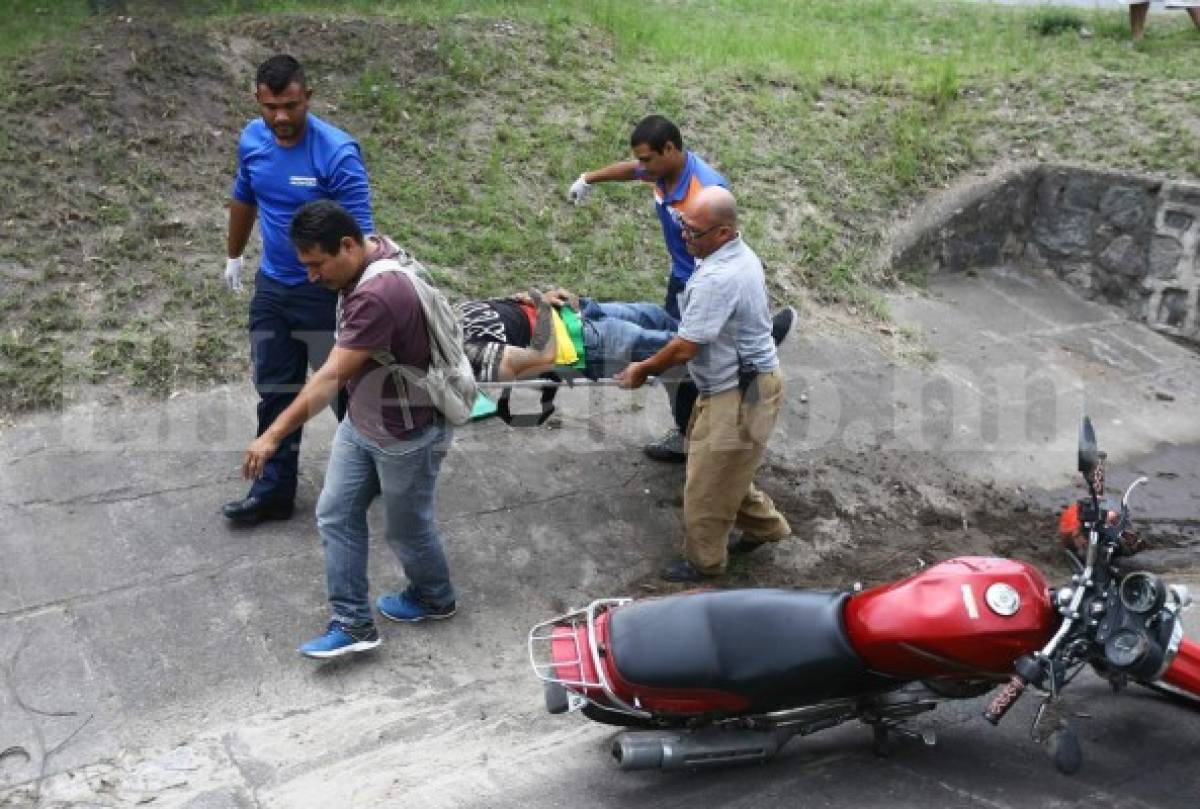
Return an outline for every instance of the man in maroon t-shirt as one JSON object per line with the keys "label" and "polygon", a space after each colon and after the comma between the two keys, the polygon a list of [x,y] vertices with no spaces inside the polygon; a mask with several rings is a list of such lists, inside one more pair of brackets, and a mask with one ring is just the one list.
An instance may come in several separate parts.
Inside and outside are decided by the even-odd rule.
{"label": "man in maroon t-shirt", "polygon": [[407,401],[401,401],[390,369],[372,359],[372,354],[386,349],[398,364],[418,371],[428,369],[430,358],[426,323],[417,293],[405,274],[384,272],[359,285],[363,273],[372,262],[394,256],[399,250],[384,236],[364,237],[354,219],[334,201],[322,200],[303,205],[292,220],[290,236],[311,281],[340,292],[337,341],[328,359],[274,423],[248,447],[242,469],[247,478],[257,477],[282,440],[330,402],[344,384],[349,388],[349,409],[335,436],[316,515],[324,549],[328,595],[333,615],[325,634],[300,646],[300,653],[312,658],[328,658],[375,648],[381,642],[368,601],[366,509],[381,494],[385,513],[385,538],[400,562],[409,583],[405,590],[380,596],[375,608],[388,619],[406,622],[447,618],[456,612],[455,594],[435,521],[435,489],[438,470],[452,439],[450,426],[418,391]]}

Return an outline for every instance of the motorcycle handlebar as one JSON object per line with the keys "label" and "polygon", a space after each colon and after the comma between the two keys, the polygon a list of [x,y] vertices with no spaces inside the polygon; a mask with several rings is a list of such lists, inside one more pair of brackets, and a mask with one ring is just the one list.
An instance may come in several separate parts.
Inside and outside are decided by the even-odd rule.
{"label": "motorcycle handlebar", "polygon": [[994,725],[998,724],[1024,692],[1028,685],[1028,681],[1019,674],[1015,674],[993,699],[982,716],[990,723]]}

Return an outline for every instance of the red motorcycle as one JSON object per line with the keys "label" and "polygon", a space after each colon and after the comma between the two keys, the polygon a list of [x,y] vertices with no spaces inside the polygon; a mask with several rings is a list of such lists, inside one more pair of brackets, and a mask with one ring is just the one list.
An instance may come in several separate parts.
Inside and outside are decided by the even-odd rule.
{"label": "red motorcycle", "polygon": [[1083,762],[1078,739],[1060,707],[1061,691],[1088,665],[1118,690],[1132,681],[1191,700],[1200,700],[1200,645],[1184,638],[1180,615],[1190,602],[1187,590],[1128,564],[1143,543],[1130,527],[1129,495],[1145,478],[1138,478],[1115,505],[1104,498],[1104,455],[1098,450],[1090,418],[1083,418],[1078,461],[1090,494],[1064,511],[1061,527],[1075,572],[1068,584],[1053,591],[1037,568],[1023,562],[987,557],[961,557],[937,564],[903,580],[855,593],[757,589],[693,592],[648,600],[606,599],[534,626],[528,637],[533,670],[544,683],[547,709],[553,714],[576,710],[594,721],[633,729],[616,736],[611,752],[622,770],[671,769],[768,760],[790,739],[858,719],[873,729],[876,751],[884,755],[892,735],[936,743],[932,733],[914,733],[904,722],[946,701],[978,697],[1001,686],[982,715],[995,725],[1030,687],[1042,696],[1032,735],[1047,746],[1059,771],[1074,774]]}

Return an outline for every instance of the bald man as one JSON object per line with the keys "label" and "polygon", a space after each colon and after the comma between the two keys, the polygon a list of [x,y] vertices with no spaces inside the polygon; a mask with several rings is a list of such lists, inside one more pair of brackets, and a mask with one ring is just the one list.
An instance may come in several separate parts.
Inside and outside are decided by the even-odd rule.
{"label": "bald man", "polygon": [[[701,189],[693,207],[681,217],[682,234],[689,253],[697,259],[697,267],[680,297],[682,317],[677,335],[653,357],[632,364],[615,378],[623,388],[641,387],[648,377],[685,363],[700,392],[688,431],[691,443],[686,466],[683,558],[666,565],[661,574],[668,581],[696,582],[725,572],[729,553],[746,553],[790,535],[790,525],[769,498],[752,484],[783,403],[783,384],[772,329],[768,295],[761,260],[740,237],[736,202],[729,190],[717,186]],[[734,525],[743,532],[735,544],[728,544]]]}

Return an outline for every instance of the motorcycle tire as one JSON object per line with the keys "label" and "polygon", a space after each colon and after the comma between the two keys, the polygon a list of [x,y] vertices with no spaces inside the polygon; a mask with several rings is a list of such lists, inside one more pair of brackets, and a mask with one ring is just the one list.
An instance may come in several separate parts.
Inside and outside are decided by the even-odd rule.
{"label": "motorcycle tire", "polygon": [[1082,766],[1082,751],[1076,731],[1069,724],[1056,729],[1044,743],[1057,771],[1065,775],[1075,775]]}
{"label": "motorcycle tire", "polygon": [[561,684],[554,682],[547,682],[543,684],[545,706],[548,713],[553,715],[557,715],[565,713],[569,710],[569,699],[567,691]]}

